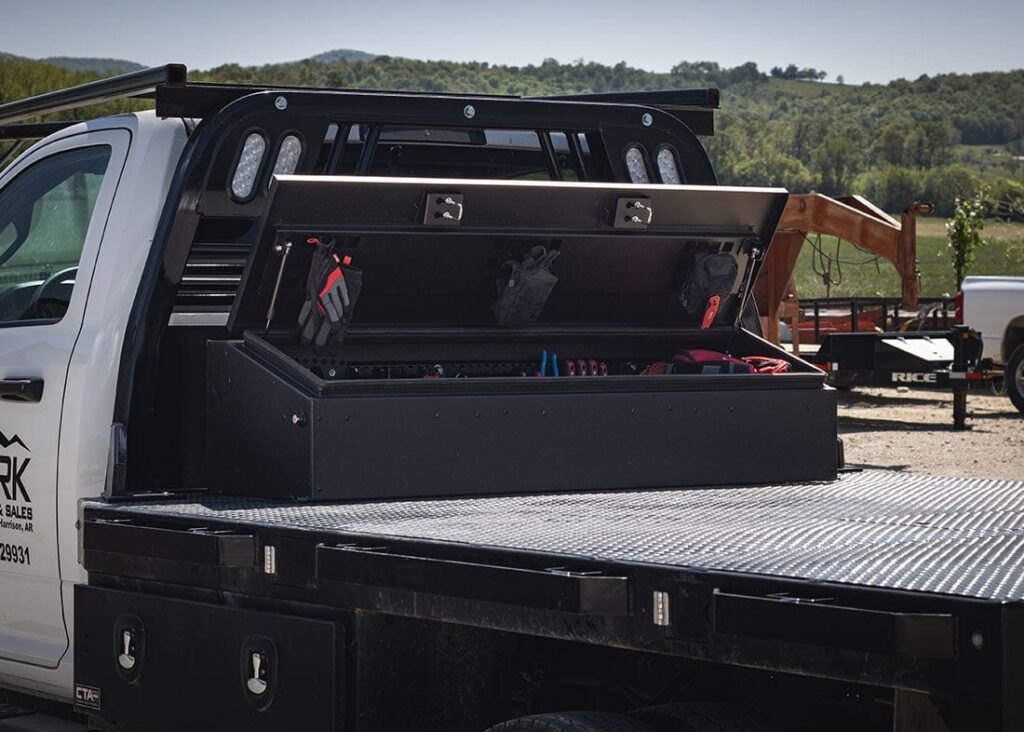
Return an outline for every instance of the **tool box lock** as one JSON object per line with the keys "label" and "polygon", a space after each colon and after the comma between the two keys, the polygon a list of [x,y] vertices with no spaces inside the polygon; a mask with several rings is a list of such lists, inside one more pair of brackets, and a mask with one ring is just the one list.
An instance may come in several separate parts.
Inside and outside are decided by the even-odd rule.
{"label": "tool box lock", "polygon": [[273,702],[277,684],[277,654],[273,641],[268,637],[260,635],[250,635],[243,640],[241,652],[241,671],[245,697],[248,703],[258,711],[265,711]]}
{"label": "tool box lock", "polygon": [[144,667],[146,644],[146,636],[143,621],[137,616],[133,614],[121,614],[115,621],[113,628],[113,651],[118,675],[127,683],[132,684],[139,683]]}

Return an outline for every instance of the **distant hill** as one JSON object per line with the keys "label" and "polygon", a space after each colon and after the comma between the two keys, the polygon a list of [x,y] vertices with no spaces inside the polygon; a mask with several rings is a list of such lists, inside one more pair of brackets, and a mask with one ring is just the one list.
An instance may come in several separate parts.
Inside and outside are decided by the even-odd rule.
{"label": "distant hill", "polygon": [[[190,74],[197,81],[535,96],[573,93],[653,90],[715,86],[722,91],[715,136],[704,140],[722,183],[741,185],[782,185],[794,192],[862,193],[890,212],[915,199],[935,202],[939,215],[948,216],[956,200],[987,184],[1001,211],[1024,214],[1024,70],[929,76],[880,84],[851,85],[773,77],[751,62],[728,68],[713,62],[680,62],[669,71],[655,72],[619,63],[612,65],[589,62],[562,63],[554,59],[523,66],[496,65],[485,62],[422,61],[341,48],[300,61],[256,66],[226,65]],[[0,103],[94,79],[102,72],[73,70],[29,59],[0,57]],[[147,102],[120,100],[106,109],[133,109]],[[131,62],[89,59],[93,67]],[[80,110],[64,116],[90,116],[102,110]]]}
{"label": "distant hill", "polygon": [[350,62],[365,61],[371,61],[379,57],[379,54],[373,54],[358,50],[350,49],[336,49],[312,56],[309,60],[327,63],[332,63],[340,61]]}
{"label": "distant hill", "polygon": [[71,57],[57,56],[41,59],[40,61],[72,71],[85,72],[91,72],[103,74],[117,74],[140,70],[146,68],[143,64],[121,59],[82,57]]}

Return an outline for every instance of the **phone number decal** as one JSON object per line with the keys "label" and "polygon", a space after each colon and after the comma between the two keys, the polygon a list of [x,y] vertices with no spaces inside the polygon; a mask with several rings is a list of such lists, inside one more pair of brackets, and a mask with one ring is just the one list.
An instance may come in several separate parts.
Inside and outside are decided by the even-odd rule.
{"label": "phone number decal", "polygon": [[30,556],[28,547],[4,543],[0,543],[0,562],[26,565],[30,564]]}

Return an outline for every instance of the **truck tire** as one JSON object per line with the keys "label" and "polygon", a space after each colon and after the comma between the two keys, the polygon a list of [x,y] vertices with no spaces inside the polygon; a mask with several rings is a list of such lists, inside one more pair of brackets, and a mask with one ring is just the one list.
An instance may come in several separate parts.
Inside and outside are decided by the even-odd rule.
{"label": "truck tire", "polygon": [[657,732],[657,730],[637,719],[617,714],[585,711],[574,712],[547,713],[527,716],[500,723],[489,728],[486,732]]}
{"label": "truck tire", "polygon": [[1015,349],[1007,362],[1004,381],[1007,394],[1014,405],[1020,412],[1024,413],[1024,343]]}
{"label": "truck tire", "polygon": [[643,708],[632,713],[632,715],[660,732],[772,732],[773,728],[755,716],[740,708],[724,704],[708,702],[691,702],[660,705]]}

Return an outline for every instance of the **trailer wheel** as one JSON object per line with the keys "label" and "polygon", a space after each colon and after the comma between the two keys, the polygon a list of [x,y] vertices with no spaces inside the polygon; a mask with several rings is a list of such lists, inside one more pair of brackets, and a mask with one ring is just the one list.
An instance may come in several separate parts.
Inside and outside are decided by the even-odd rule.
{"label": "trailer wheel", "polygon": [[775,729],[757,717],[740,708],[724,704],[708,702],[692,702],[660,705],[643,708],[633,712],[634,716],[660,732],[770,732]]}
{"label": "trailer wheel", "polygon": [[1006,391],[1011,401],[1018,410],[1024,413],[1024,345],[1019,345],[1012,353],[1007,363],[1004,382]]}
{"label": "trailer wheel", "polygon": [[486,732],[656,732],[656,729],[637,719],[617,714],[585,711],[579,712],[547,713],[527,716],[500,723],[489,728]]}
{"label": "trailer wheel", "polygon": [[828,372],[825,379],[826,384],[841,392],[851,392],[854,388],[854,382],[852,378],[848,377],[839,377],[833,372]]}

